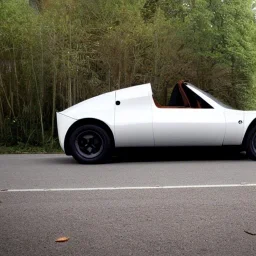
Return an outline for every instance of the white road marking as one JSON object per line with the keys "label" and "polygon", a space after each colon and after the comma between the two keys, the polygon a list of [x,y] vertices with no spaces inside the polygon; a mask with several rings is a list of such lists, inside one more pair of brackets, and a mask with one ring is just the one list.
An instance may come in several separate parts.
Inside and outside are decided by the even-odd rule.
{"label": "white road marking", "polygon": [[256,187],[256,184],[241,183],[239,184],[226,184],[206,185],[188,185],[168,186],[155,186],[135,187],[110,187],[80,188],[45,188],[39,189],[41,188],[35,189],[0,189],[0,192],[4,193],[9,192],[48,192],[69,191],[103,191],[110,190],[108,191],[119,190],[143,190],[164,189],[188,189],[209,188],[224,188],[245,187]]}

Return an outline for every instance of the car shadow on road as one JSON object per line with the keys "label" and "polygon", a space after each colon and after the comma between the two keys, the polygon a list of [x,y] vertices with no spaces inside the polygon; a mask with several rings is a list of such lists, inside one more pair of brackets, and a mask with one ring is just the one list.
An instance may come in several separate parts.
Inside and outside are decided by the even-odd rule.
{"label": "car shadow on road", "polygon": [[49,154],[49,156],[44,156],[43,158],[39,159],[37,159],[37,162],[48,164],[59,165],[73,165],[77,163],[75,159],[71,156],[67,156],[64,154],[57,155],[57,156]]}
{"label": "car shadow on road", "polygon": [[[244,152],[240,152],[235,148],[218,148],[208,147],[204,148],[198,147],[191,147],[187,148],[183,147],[181,148],[128,148],[116,149],[111,160],[108,164],[140,162],[171,162],[200,161],[241,161],[248,160]],[[57,157],[48,156],[36,161],[46,162],[53,164],[73,165],[78,163],[74,160],[72,156],[67,156],[63,154]]]}
{"label": "car shadow on road", "polygon": [[181,147],[183,148],[127,148],[115,150],[112,161],[112,163],[133,162],[149,162],[170,161],[168,162],[177,161],[226,161],[230,160],[239,161],[248,159],[245,152],[241,152],[236,148],[221,148],[205,147],[201,148],[197,147],[191,147],[187,148]]}

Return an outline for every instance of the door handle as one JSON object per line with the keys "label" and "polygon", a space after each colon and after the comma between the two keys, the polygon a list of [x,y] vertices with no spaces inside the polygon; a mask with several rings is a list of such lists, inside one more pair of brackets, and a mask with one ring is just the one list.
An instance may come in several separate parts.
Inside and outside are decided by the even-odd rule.
{"label": "door handle", "polygon": [[121,102],[120,101],[116,101],[116,105],[120,105]]}

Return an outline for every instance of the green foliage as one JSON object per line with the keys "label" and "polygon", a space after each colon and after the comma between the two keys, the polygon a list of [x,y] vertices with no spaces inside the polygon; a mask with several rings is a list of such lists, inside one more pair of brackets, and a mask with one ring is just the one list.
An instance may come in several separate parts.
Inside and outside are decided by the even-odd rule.
{"label": "green foliage", "polygon": [[[197,83],[201,83],[204,88],[212,89],[214,93],[232,105],[239,108],[246,108],[251,107],[247,93],[252,91],[252,85],[251,80],[255,72],[255,62],[256,58],[255,51],[255,41],[252,40],[255,35],[255,25],[253,19],[253,15],[250,5],[250,1],[222,1],[215,0],[209,1],[202,0],[197,3],[185,20],[186,25],[185,34],[185,39],[187,44],[186,48],[190,48],[192,51],[194,63],[197,67],[197,71],[199,75]],[[221,81],[221,86],[215,86]],[[221,72],[222,76],[215,75]]]}
{"label": "green foliage", "polygon": [[0,0],[0,139],[2,145],[46,146],[55,149],[57,138],[55,112],[88,98],[101,93],[141,83],[152,82],[155,93],[163,104],[167,98],[167,88],[181,79],[187,79],[212,93],[237,108],[250,109],[256,107],[255,95],[256,91],[256,34],[255,1],[245,0],[122,0],[49,0],[39,1],[39,8],[32,8],[26,0]]}

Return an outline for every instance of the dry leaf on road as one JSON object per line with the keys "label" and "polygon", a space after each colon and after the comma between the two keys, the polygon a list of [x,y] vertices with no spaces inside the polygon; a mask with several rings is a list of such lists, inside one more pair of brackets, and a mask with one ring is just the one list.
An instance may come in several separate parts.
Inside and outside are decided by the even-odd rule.
{"label": "dry leaf on road", "polygon": [[55,240],[57,241],[54,242],[65,242],[69,240],[69,238],[67,237],[61,237]]}

